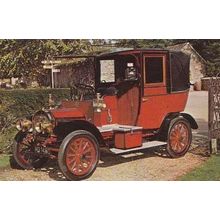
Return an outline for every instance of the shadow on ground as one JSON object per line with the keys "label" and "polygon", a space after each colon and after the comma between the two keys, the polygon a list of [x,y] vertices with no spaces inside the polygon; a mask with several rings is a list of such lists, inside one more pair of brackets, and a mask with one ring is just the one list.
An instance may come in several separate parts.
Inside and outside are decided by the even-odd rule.
{"label": "shadow on ground", "polygon": [[[100,168],[104,168],[117,165],[119,164],[126,163],[133,161],[147,158],[160,156],[161,157],[169,158],[170,157],[166,154],[166,150],[165,147],[158,147],[155,149],[146,149],[141,151],[135,152],[130,152],[126,154],[116,155],[112,153],[105,151],[101,153],[100,163],[99,163],[98,167]],[[44,168],[34,170],[36,171],[34,172],[44,172],[48,174],[50,178],[51,178],[58,181],[62,181],[67,180],[62,174],[58,166],[57,161],[49,161]],[[204,157],[208,157],[209,155],[208,148],[204,147],[195,147],[191,149],[190,148],[189,153],[197,155]]]}
{"label": "shadow on ground", "polygon": [[[152,157],[158,157],[170,158],[166,151],[166,146],[162,146],[158,147],[152,148],[142,150],[125,153],[118,155],[113,154],[113,153],[106,149],[102,149],[101,152],[100,162],[98,166],[98,167],[103,168],[113,166],[124,163],[126,163],[137,160],[144,159]],[[189,153],[203,157],[207,157],[211,155],[210,154],[208,144],[208,135],[206,127],[207,127],[207,123],[205,120],[199,119],[197,121],[199,125],[199,130],[197,131],[198,130],[193,131],[193,139],[191,147],[189,151]],[[43,167],[45,168],[37,169],[36,168],[35,172],[44,172],[48,174],[50,178],[55,179],[53,180],[62,181],[67,179],[62,175],[62,174],[59,168],[58,164],[56,160],[51,160]]]}
{"label": "shadow on ground", "polygon": [[[107,150],[103,149],[101,152],[100,162],[99,163],[98,167],[104,168],[107,167],[114,166],[118,164],[127,163],[131,161],[137,160],[145,158],[153,157],[157,156],[155,153],[155,149],[146,149],[141,151],[135,152],[130,152],[126,154],[116,155],[112,153]],[[50,178],[51,178],[58,181],[62,181],[67,180],[62,174],[59,168],[58,164],[56,160],[50,160],[44,167],[40,169],[36,169],[35,172],[44,172],[48,174]]]}

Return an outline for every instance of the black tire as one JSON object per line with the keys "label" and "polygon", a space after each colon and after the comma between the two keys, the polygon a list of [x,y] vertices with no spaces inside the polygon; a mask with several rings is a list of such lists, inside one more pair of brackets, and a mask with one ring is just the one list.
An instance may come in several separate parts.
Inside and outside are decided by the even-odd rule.
{"label": "black tire", "polygon": [[17,162],[13,156],[10,156],[9,161],[10,167],[13,169],[23,169]]}
{"label": "black tire", "polygon": [[172,158],[176,158],[181,157],[185,155],[189,149],[191,145],[192,139],[192,133],[190,124],[185,118],[179,117],[172,120],[169,126],[167,140],[167,151],[170,157]]}
{"label": "black tire", "polygon": [[[20,146],[21,143],[26,136],[24,133],[23,134],[16,138],[16,139],[12,148],[13,158],[14,162],[16,162],[18,166],[22,168],[23,169],[28,169],[26,170],[41,168],[48,160],[48,158],[46,157],[41,157],[43,158],[37,157],[31,158],[31,160],[25,162],[24,159],[22,159],[23,156],[21,154],[19,150]],[[27,151],[29,151],[31,150],[27,148]],[[16,167],[14,163],[13,167]]]}
{"label": "black tire", "polygon": [[[69,180],[82,180],[90,177],[94,172],[95,171],[99,161],[100,153],[99,144],[95,136],[89,132],[88,132],[84,130],[77,130],[67,135],[61,144],[60,149],[58,155],[58,162],[60,169],[65,177]],[[76,148],[73,142],[78,140],[82,140],[83,138],[89,142],[89,149],[91,148],[92,152],[93,150],[94,155],[93,160],[89,165],[87,164],[89,168],[87,172],[82,174],[78,174],[74,173],[74,169],[77,169],[73,166],[72,170],[71,171],[70,164],[70,162],[68,165],[67,158],[71,155],[67,152],[69,152],[71,147],[72,147],[72,149]],[[77,159],[75,159],[77,154],[77,157],[81,157],[79,158],[77,163],[83,164],[82,163],[83,151],[80,155],[75,153],[75,158],[73,155],[72,161],[73,159],[75,165]],[[77,146],[77,150],[75,152],[77,151],[82,148],[81,143],[79,148],[79,146]],[[80,169],[79,168],[79,164],[77,164],[78,168],[78,169],[77,173]],[[85,143],[83,147],[84,149],[86,144]]]}

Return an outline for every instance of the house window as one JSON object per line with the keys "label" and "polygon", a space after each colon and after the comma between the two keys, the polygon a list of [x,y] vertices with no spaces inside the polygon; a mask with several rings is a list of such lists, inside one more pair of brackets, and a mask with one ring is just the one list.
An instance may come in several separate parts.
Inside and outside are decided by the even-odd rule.
{"label": "house window", "polygon": [[145,57],[145,84],[149,84],[162,83],[164,82],[164,57],[160,56],[162,57]]}

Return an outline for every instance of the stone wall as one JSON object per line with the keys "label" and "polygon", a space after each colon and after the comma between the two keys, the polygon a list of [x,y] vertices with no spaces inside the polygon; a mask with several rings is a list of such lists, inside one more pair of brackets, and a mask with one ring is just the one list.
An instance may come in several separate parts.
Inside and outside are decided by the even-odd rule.
{"label": "stone wall", "polygon": [[202,78],[202,90],[207,91],[208,91],[210,82],[210,77],[204,77],[206,78]]}
{"label": "stone wall", "polygon": [[190,55],[191,59],[190,60],[190,81],[193,83],[200,83],[202,78],[205,76],[205,72],[206,68],[203,60],[201,60],[201,59],[191,47],[189,44],[186,44],[182,49],[183,52],[189,55]]}
{"label": "stone wall", "polygon": [[209,77],[205,77],[203,78],[202,79],[202,90],[207,91],[209,90],[210,82],[212,80],[217,80],[215,79],[220,80],[220,77],[213,77],[215,78]]}

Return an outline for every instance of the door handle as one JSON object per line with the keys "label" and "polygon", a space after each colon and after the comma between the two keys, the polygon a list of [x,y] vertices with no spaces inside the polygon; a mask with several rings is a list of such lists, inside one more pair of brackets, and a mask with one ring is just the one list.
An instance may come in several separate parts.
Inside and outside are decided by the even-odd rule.
{"label": "door handle", "polygon": [[149,100],[149,98],[142,98],[142,101],[145,102]]}

